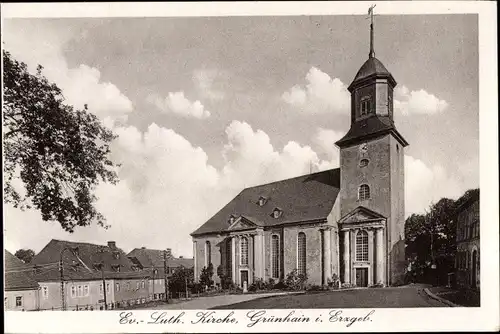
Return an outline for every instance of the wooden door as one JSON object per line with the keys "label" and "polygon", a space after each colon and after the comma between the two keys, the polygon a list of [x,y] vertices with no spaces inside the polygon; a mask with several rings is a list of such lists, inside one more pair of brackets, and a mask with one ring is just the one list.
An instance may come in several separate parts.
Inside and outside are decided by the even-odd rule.
{"label": "wooden door", "polygon": [[361,287],[367,287],[368,285],[368,268],[356,268],[356,286]]}

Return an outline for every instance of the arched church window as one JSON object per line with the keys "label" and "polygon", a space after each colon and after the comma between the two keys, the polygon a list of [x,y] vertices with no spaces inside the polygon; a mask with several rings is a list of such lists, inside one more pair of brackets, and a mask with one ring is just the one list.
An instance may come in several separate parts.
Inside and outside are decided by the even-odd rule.
{"label": "arched church window", "polygon": [[232,240],[230,239],[228,239],[226,243],[226,264],[227,264],[226,269],[226,273],[231,279],[232,277]]}
{"label": "arched church window", "polygon": [[356,261],[368,261],[368,235],[366,231],[359,231],[356,236]]}
{"label": "arched church window", "polygon": [[369,96],[365,96],[361,98],[360,113],[361,116],[368,115],[371,111],[371,97]]}
{"label": "arched church window", "polygon": [[241,239],[240,248],[240,261],[241,265],[248,265],[248,240],[246,237],[242,237]]}
{"label": "arched church window", "polygon": [[271,242],[271,264],[272,278],[279,278],[280,269],[279,266],[279,254],[280,250],[279,237],[278,235],[272,235]]}
{"label": "arched church window", "polygon": [[370,188],[367,184],[363,184],[359,187],[358,194],[358,199],[361,200],[365,200],[370,198]]}
{"label": "arched church window", "polygon": [[306,236],[304,232],[300,232],[298,235],[297,244],[297,264],[298,274],[306,274]]}
{"label": "arched church window", "polygon": [[211,243],[208,241],[206,241],[205,246],[205,267],[208,267],[211,262]]}
{"label": "arched church window", "polygon": [[368,159],[361,159],[359,163],[359,166],[362,167],[366,167],[368,165],[369,161]]}

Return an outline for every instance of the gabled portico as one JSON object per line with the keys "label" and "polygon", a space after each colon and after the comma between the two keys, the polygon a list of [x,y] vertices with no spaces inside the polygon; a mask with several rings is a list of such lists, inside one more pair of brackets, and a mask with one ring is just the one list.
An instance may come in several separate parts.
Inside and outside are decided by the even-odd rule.
{"label": "gabled portico", "polygon": [[340,219],[338,223],[339,229],[343,235],[343,283],[355,284],[359,286],[368,286],[379,283],[386,285],[386,275],[385,242],[386,218],[382,215],[374,211],[362,206],[358,207]]}

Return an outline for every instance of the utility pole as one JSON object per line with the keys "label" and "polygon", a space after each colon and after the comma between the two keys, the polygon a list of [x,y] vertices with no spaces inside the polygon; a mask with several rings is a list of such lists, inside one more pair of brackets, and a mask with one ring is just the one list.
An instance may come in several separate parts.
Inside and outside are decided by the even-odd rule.
{"label": "utility pole", "polygon": [[185,298],[188,299],[188,294],[187,279],[187,274],[185,270],[185,291],[186,295]]}
{"label": "utility pole", "polygon": [[64,312],[65,308],[65,297],[64,284],[63,267],[62,252],[61,254],[61,259],[59,262],[59,267],[61,286],[60,285],[61,293],[61,308]]}
{"label": "utility pole", "polygon": [[167,251],[165,250],[163,251],[164,269],[165,287],[165,300],[168,304],[168,283],[167,266]]}
{"label": "utility pole", "polygon": [[104,309],[107,310],[107,298],[106,283],[104,273],[104,264],[105,263],[101,262],[100,269],[101,269],[102,279],[104,299]]}

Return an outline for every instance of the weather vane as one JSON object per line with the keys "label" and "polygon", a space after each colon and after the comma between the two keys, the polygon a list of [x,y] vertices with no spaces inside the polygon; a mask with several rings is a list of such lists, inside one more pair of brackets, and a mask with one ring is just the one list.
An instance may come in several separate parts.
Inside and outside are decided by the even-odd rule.
{"label": "weather vane", "polygon": [[374,38],[373,19],[373,15],[374,17],[373,11],[376,5],[377,4],[370,6],[368,10],[368,16],[369,14],[371,19],[370,30],[370,47],[369,58],[371,58],[375,57],[374,46]]}

